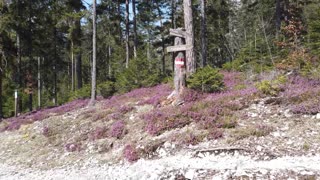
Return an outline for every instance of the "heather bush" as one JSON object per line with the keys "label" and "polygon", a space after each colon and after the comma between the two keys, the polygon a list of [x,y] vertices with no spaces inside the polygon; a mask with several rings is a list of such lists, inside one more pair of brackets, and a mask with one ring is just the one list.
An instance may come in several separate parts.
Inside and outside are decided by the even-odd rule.
{"label": "heather bush", "polygon": [[130,162],[134,162],[138,160],[139,158],[137,150],[131,145],[126,145],[123,152],[123,155],[126,160]]}
{"label": "heather bush", "polygon": [[20,125],[30,124],[36,121],[40,121],[51,116],[56,115],[60,115],[73,110],[85,107],[88,103],[88,100],[76,100],[57,107],[48,108],[23,114],[17,117],[13,117],[11,118],[5,119],[6,124],[4,128],[0,131],[10,131],[17,130],[22,126]]}
{"label": "heather bush", "polygon": [[163,132],[163,131],[172,129],[176,128],[180,128],[190,123],[190,119],[181,113],[179,109],[175,109],[171,107],[167,107],[160,109],[156,109],[142,115],[142,119],[144,119],[146,126],[145,128],[148,133],[152,135],[157,135]]}
{"label": "heather bush", "polygon": [[121,106],[119,109],[118,107],[118,112],[121,114],[125,114],[134,110],[135,108],[132,106],[128,105],[125,105]]}
{"label": "heather bush", "polygon": [[107,98],[113,95],[116,91],[115,92],[115,87],[114,82],[110,81],[105,81],[107,82],[102,83],[97,86],[97,89],[99,93],[102,97]]}
{"label": "heather bush", "polygon": [[94,131],[89,134],[89,139],[92,140],[96,140],[106,138],[108,134],[107,133],[107,128],[105,127],[96,127]]}
{"label": "heather bush", "polygon": [[113,123],[111,128],[110,135],[112,137],[118,138],[118,139],[122,137],[124,135],[125,131],[125,124],[123,120],[119,120],[117,121],[114,123]]}
{"label": "heather bush", "polygon": [[209,67],[211,66],[207,66],[203,68],[198,70],[197,71],[197,72],[190,76],[191,77],[187,80],[188,84],[187,82],[189,88],[209,93],[210,92],[215,92],[223,90],[224,85],[223,82],[223,75],[219,73],[220,72],[216,69]]}
{"label": "heather bush", "polygon": [[215,128],[211,128],[213,129],[210,129],[208,134],[207,136],[208,140],[215,140],[223,137],[223,130],[221,129]]}

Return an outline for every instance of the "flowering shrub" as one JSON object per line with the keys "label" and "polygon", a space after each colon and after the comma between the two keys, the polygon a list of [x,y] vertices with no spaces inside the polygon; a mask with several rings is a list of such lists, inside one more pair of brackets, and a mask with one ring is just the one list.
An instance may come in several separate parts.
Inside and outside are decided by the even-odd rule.
{"label": "flowering shrub", "polygon": [[210,130],[208,136],[207,136],[209,140],[215,140],[223,137],[223,131],[222,129],[214,128]]}
{"label": "flowering shrub", "polygon": [[126,145],[123,152],[123,155],[126,160],[130,162],[134,162],[138,160],[139,159],[137,151],[132,145]]}
{"label": "flowering shrub", "polygon": [[122,105],[124,106],[121,106],[118,110],[119,113],[124,114],[125,114],[135,109],[134,108],[134,107],[126,105]]}
{"label": "flowering shrub", "polygon": [[89,134],[89,139],[92,140],[102,139],[106,137],[107,137],[107,128],[105,127],[96,127],[96,129],[92,132]]}
{"label": "flowering shrub", "polygon": [[152,135],[157,135],[162,132],[166,130],[177,128],[180,128],[190,123],[190,119],[182,114],[180,113],[179,109],[175,109],[171,107],[167,108],[160,109],[156,109],[147,113],[143,115],[142,116],[146,123],[146,127],[145,128],[148,133]]}
{"label": "flowering shrub", "polygon": [[40,121],[53,115],[61,115],[67,112],[73,111],[73,110],[85,107],[88,103],[89,100],[76,100],[58,107],[56,107],[48,108],[23,114],[23,115],[6,119],[7,125],[0,131],[11,131],[20,129],[21,125],[28,124],[30,124],[36,121]]}
{"label": "flowering shrub", "polygon": [[116,138],[120,138],[124,133],[125,128],[125,124],[124,121],[120,120],[118,122],[117,120],[114,124],[113,122],[110,133],[111,136]]}

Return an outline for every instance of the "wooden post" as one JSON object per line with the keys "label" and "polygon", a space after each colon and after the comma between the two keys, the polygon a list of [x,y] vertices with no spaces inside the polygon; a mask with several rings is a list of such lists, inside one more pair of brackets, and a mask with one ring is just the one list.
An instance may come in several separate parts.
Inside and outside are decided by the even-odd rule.
{"label": "wooden post", "polygon": [[191,48],[186,50],[186,65],[187,75],[188,77],[196,71],[196,67],[194,51],[194,38],[193,21],[192,4],[191,0],[183,0],[184,18],[185,27],[186,31],[186,44],[191,46]]}
{"label": "wooden post", "polygon": [[15,95],[14,93],[15,99],[15,117],[17,117],[18,113],[18,93],[16,89],[15,91]]}
{"label": "wooden post", "polygon": [[[186,81],[185,83],[186,77],[185,79],[186,73],[186,68],[185,63],[186,65],[185,59],[185,55],[184,51],[179,51],[176,56],[175,59],[175,73],[174,77],[175,93],[174,93],[176,98],[175,103],[177,105],[181,103],[181,95],[183,92],[185,85],[186,87]],[[183,44],[183,39],[180,37],[176,37],[175,40],[175,45],[178,46]]]}

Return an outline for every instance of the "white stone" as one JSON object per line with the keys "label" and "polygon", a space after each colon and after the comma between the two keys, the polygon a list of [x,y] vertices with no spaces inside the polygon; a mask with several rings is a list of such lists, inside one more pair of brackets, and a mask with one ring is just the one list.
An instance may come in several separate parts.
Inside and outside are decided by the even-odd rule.
{"label": "white stone", "polygon": [[319,112],[316,116],[316,119],[320,119],[320,114]]}
{"label": "white stone", "polygon": [[292,116],[291,112],[290,114],[290,109],[288,109],[284,111],[284,116],[287,118],[293,117]]}
{"label": "white stone", "polygon": [[193,170],[188,170],[185,175],[185,178],[189,179],[193,179],[194,177],[195,171]]}
{"label": "white stone", "polygon": [[263,150],[262,149],[262,146],[259,146],[259,145],[255,148],[259,151]]}

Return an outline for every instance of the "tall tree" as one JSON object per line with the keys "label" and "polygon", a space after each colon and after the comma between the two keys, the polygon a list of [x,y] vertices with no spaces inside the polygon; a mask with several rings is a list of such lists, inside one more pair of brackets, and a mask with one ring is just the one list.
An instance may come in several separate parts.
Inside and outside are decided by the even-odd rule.
{"label": "tall tree", "polygon": [[134,48],[134,56],[136,59],[137,55],[137,45],[138,41],[137,39],[138,37],[137,32],[137,28],[136,13],[136,0],[132,0],[133,17],[133,24],[134,40],[134,45],[133,50]]}
{"label": "tall tree", "polygon": [[129,42],[129,22],[130,24],[129,19],[129,0],[126,0],[126,12],[125,17],[126,15],[125,19],[126,19],[125,23],[126,29],[126,42],[125,40],[126,46],[126,61],[125,65],[127,69],[129,65],[130,52],[128,51],[130,51]]}
{"label": "tall tree", "polygon": [[192,4],[191,0],[183,0],[184,16],[185,27],[187,36],[186,37],[186,43],[188,46],[189,44],[191,48],[186,51],[187,77],[194,73],[196,70],[196,66],[194,50],[194,34],[193,19]]}
{"label": "tall tree", "polygon": [[207,37],[206,33],[207,29],[206,24],[206,0],[201,0],[200,4],[201,14],[201,57],[201,67],[202,67],[206,66],[207,60]]}
{"label": "tall tree", "polygon": [[96,48],[96,39],[97,41],[96,32],[96,0],[93,0],[92,20],[93,26],[93,35],[92,39],[93,45],[92,49],[93,53],[92,64],[92,79],[91,86],[92,84],[91,91],[91,99],[90,103],[92,106],[95,102],[96,98],[96,64],[96,57],[97,53]]}

